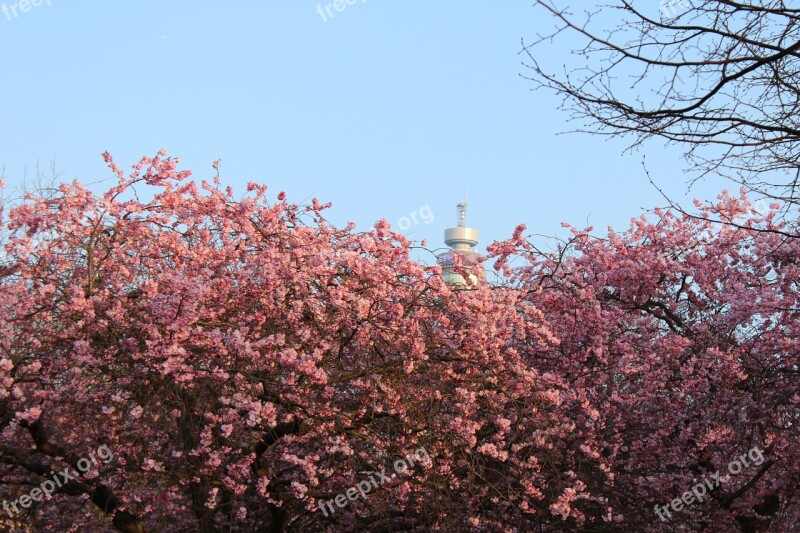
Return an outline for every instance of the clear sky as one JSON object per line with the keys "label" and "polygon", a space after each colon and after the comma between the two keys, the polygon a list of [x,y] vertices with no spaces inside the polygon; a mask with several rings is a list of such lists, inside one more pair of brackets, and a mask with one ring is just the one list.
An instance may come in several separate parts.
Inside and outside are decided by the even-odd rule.
{"label": "clear sky", "polygon": [[[679,199],[686,189],[679,152],[654,143],[637,153],[624,155],[625,142],[578,134],[558,135],[574,127],[557,107],[559,100],[524,79],[520,42],[548,29],[554,22],[527,1],[358,0],[338,12],[330,0],[180,1],[37,0],[39,7],[6,0],[6,13],[0,11],[0,168],[12,187],[37,165],[47,167],[54,158],[62,177],[92,183],[110,176],[99,155],[107,149],[127,169],[140,157],[164,148],[199,178],[212,176],[211,161],[220,158],[223,182],[242,192],[247,181],[267,183],[274,195],[283,189],[295,203],[315,197],[334,204],[327,217],[338,225],[352,219],[364,231],[380,218],[407,227],[401,219],[428,207],[433,217],[421,217],[403,232],[413,239],[428,239],[430,247],[442,246],[442,230],[455,224],[455,205],[469,189],[470,223],[481,230],[481,248],[493,240],[507,238],[518,223],[527,223],[529,232],[565,236],[561,221],[582,227],[592,224],[601,235],[609,224],[621,230],[644,209],[665,204],[641,170],[644,155],[655,179]],[[712,199],[728,182],[704,183],[690,195]],[[562,47],[538,48],[555,65],[571,51]]]}

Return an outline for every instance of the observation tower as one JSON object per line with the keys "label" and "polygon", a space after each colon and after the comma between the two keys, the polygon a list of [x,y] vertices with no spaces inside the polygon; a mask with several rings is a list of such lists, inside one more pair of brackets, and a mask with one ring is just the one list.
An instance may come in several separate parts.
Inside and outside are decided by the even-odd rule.
{"label": "observation tower", "polygon": [[[453,267],[455,255],[459,256],[461,266],[467,268],[471,265],[477,264],[480,256],[473,248],[478,244],[478,229],[466,226],[467,208],[466,194],[463,203],[457,204],[457,226],[445,229],[445,244],[451,248],[437,256],[437,262],[442,266],[442,277],[446,283],[455,287],[466,288],[470,286],[461,274],[455,272]],[[470,280],[473,285],[479,282],[479,276],[471,273]],[[481,267],[480,272],[484,272]]]}

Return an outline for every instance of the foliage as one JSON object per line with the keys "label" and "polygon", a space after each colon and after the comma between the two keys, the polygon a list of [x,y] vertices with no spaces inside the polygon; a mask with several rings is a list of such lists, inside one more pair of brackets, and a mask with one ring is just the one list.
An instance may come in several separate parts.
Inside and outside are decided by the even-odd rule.
{"label": "foliage", "polygon": [[[513,276],[514,284],[454,290],[442,282],[440,269],[409,260],[410,243],[381,220],[365,234],[333,227],[322,217],[326,205],[297,206],[280,193],[272,203],[264,186],[252,184],[240,200],[218,180],[194,182],[163,152],[139,162],[129,177],[105,154],[119,184],[97,197],[76,181],[49,198],[35,196],[4,214],[5,255],[0,272],[0,498],[11,501],[103,444],[115,457],[13,518],[4,513],[0,526],[72,531],[245,531],[438,530],[442,531],[693,530],[701,525],[786,530],[800,522],[797,500],[798,340],[798,244],[772,216],[720,229],[706,221],[659,211],[657,221],[635,220],[629,232],[600,240],[578,230],[569,244],[551,255],[537,252],[518,229],[510,240],[492,246],[496,267]],[[659,523],[652,507],[680,495],[702,473],[720,469],[755,445],[763,449],[767,462],[727,481],[709,500]],[[318,506],[421,447],[430,458],[326,517]],[[708,213],[736,216],[747,210],[746,199],[723,198]],[[507,266],[511,256],[522,256],[528,264],[512,272]],[[152,200],[139,201],[137,188],[153,189]]]}

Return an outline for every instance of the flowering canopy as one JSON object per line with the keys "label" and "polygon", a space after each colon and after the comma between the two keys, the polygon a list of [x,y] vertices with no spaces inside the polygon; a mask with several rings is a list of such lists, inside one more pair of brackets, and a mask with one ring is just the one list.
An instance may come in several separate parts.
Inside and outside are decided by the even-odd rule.
{"label": "flowering canopy", "polygon": [[[410,243],[381,220],[366,234],[333,227],[322,217],[326,205],[297,206],[280,194],[270,203],[266,187],[253,183],[239,200],[218,181],[194,183],[164,152],[139,162],[128,176],[105,154],[119,183],[99,197],[77,182],[62,186],[54,197],[33,196],[3,215],[5,255],[0,268],[0,497],[10,503],[103,444],[114,453],[112,461],[75,476],[47,498],[1,516],[3,528],[111,531],[461,530],[696,529],[701,526],[786,529],[800,522],[796,498],[798,393],[797,240],[769,216],[735,228],[659,212],[657,221],[637,220],[628,233],[600,240],[576,230],[568,248],[540,255],[522,237],[523,228],[490,250],[498,268],[506,270],[510,255],[523,255],[528,265],[513,272],[513,285],[453,290],[441,281],[439,266],[425,266],[409,259]],[[682,494],[701,474],[719,469],[757,444],[768,460],[726,481],[706,503],[692,506],[661,524],[652,508]],[[324,508],[324,504],[420,448],[427,457],[366,495]],[[734,216],[746,208],[746,200],[726,198],[707,212]],[[137,187],[152,190],[152,200],[139,200]]]}

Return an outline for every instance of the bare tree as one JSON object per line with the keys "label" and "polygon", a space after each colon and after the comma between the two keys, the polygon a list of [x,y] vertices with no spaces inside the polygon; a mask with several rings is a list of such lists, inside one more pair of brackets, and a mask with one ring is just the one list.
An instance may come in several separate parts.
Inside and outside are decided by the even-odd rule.
{"label": "bare tree", "polygon": [[[551,15],[556,24],[553,30],[522,44],[528,70],[526,77],[564,97],[562,106],[583,124],[577,130],[596,134],[633,137],[631,148],[656,137],[682,147],[695,179],[710,173],[726,176],[758,193],[796,205],[800,202],[800,15],[800,5],[791,8],[784,0],[729,1],[725,0],[667,0],[644,2],[621,0],[578,13],[559,0],[535,0],[535,4]],[[547,64],[545,43],[560,44],[567,41],[574,50],[578,64],[563,66],[563,72]],[[583,0],[571,2],[582,10]]]}

